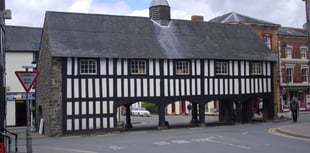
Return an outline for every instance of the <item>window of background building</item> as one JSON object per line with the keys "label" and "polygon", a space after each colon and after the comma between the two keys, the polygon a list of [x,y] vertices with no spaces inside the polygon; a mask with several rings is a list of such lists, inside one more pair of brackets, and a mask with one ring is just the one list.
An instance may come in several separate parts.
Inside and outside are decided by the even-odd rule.
{"label": "window of background building", "polygon": [[292,83],[293,81],[293,68],[286,68],[287,82],[288,83]]}
{"label": "window of background building", "polygon": [[307,59],[307,48],[303,47],[301,47],[300,50],[301,59]]}
{"label": "window of background building", "polygon": [[291,59],[292,57],[292,47],[289,46],[285,48],[286,58]]}
{"label": "window of background building", "polygon": [[270,50],[271,48],[271,35],[269,34],[265,34],[263,38],[265,44]]}
{"label": "window of background building", "polygon": [[131,74],[137,74],[135,75],[139,74],[137,75],[142,74],[146,74],[146,61],[144,60],[132,60],[131,63]]}
{"label": "window of background building", "polygon": [[190,73],[189,67],[190,67],[189,61],[176,61],[176,75],[189,75]]}
{"label": "window of background building", "polygon": [[80,62],[80,74],[87,75],[92,75],[97,74],[97,60],[95,59],[81,59]]}
{"label": "window of background building", "polygon": [[302,81],[304,82],[308,82],[308,69],[306,68],[302,68]]}
{"label": "window of background building", "polygon": [[215,63],[215,71],[216,75],[227,75],[228,73],[228,62],[220,61],[216,62]]}
{"label": "window of background building", "polygon": [[251,75],[261,75],[262,73],[262,63],[260,62],[252,62],[250,65],[250,69]]}

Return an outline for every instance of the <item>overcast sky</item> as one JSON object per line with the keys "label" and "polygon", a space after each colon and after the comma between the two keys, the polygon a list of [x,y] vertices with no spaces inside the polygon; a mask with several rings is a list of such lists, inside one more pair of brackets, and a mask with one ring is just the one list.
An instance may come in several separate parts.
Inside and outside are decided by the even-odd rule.
{"label": "overcast sky", "polygon": [[[291,27],[302,28],[302,25],[306,22],[305,5],[302,0],[168,0],[171,8],[173,19],[183,19],[190,20],[191,15],[203,15],[206,21],[207,21],[213,18],[233,11],[240,14],[267,21],[279,24],[286,27]],[[44,21],[45,11],[77,12],[82,13],[111,14],[115,15],[138,16],[148,17],[148,9],[152,0],[6,0],[6,8],[12,10],[12,19],[5,21],[7,25],[42,27]]]}

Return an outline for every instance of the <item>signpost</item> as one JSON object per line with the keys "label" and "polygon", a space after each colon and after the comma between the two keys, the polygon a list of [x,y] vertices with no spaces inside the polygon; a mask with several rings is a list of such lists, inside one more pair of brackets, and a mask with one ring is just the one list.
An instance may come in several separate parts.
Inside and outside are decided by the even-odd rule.
{"label": "signpost", "polygon": [[25,90],[27,97],[27,121],[26,138],[26,143],[27,153],[32,153],[32,146],[31,129],[31,118],[32,104],[30,104],[29,97],[29,92],[31,89],[33,85],[37,79],[39,75],[39,72],[37,71],[28,71],[28,69],[25,70],[27,71],[16,71],[15,73],[18,79],[22,85]]}

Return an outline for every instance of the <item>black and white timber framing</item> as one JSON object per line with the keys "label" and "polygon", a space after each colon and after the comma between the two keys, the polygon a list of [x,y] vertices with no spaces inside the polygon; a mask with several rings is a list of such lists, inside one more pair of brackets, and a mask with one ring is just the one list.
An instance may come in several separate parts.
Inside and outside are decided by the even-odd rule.
{"label": "black and white timber framing", "polygon": [[250,61],[227,61],[229,64],[229,73],[226,77],[216,76],[214,68],[215,60],[199,59],[190,59],[191,70],[189,75],[179,76],[175,74],[175,60],[151,59],[146,60],[148,70],[146,75],[130,75],[130,59],[114,59],[100,58],[96,59],[98,64],[98,74],[91,76],[79,75],[79,58],[67,58],[65,65],[66,74],[64,78],[65,89],[63,105],[64,110],[64,124],[66,132],[77,131],[115,128],[116,124],[116,110],[117,106],[140,101],[145,101],[157,103],[166,102],[174,102],[179,100],[202,101],[212,98],[218,99],[222,96],[233,96],[238,97],[243,95],[256,94],[269,94],[273,92],[272,79],[272,62],[262,62],[263,67],[262,76],[252,76],[250,73]]}
{"label": "black and white timber framing", "polygon": [[[176,101],[187,100],[193,104],[192,123],[205,124],[205,104],[212,100],[220,100],[221,113],[225,120],[230,120],[231,110],[235,102],[237,114],[243,114],[251,109],[242,104],[250,105],[249,101],[259,97],[264,97],[264,106],[269,118],[273,118],[274,63],[276,58],[251,28],[244,25],[237,25],[177,20],[170,20],[170,8],[166,0],[153,0],[149,11],[153,11],[150,18],[107,15],[54,12],[47,12],[42,35],[38,65],[40,76],[37,82],[37,105],[43,109],[41,113],[45,122],[45,133],[51,136],[72,133],[102,131],[115,129],[117,125],[117,113],[121,105],[126,107],[126,127],[131,129],[130,107],[134,102],[144,101],[157,104],[159,112],[159,127],[166,127],[165,112],[166,106]],[[236,120],[241,121],[241,115],[237,115]]]}

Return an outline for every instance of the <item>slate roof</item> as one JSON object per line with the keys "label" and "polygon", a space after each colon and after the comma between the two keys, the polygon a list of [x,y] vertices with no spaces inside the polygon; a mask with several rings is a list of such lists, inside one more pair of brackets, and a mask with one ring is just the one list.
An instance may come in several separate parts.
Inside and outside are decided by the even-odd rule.
{"label": "slate roof", "polygon": [[278,28],[278,34],[281,35],[292,36],[307,37],[307,31],[303,29],[294,28],[288,27],[282,27]]}
{"label": "slate roof", "polygon": [[6,51],[31,51],[31,52],[40,50],[38,49],[40,48],[35,48],[40,46],[34,46],[35,43],[38,44],[40,43],[41,39],[42,28],[25,27],[17,26],[7,26],[5,27],[6,35]]}
{"label": "slate roof", "polygon": [[254,31],[247,26],[242,25],[220,24],[216,23],[196,22],[181,20],[171,20],[169,26],[160,26],[156,22],[144,17],[115,16],[111,15],[84,14],[74,13],[51,12],[47,12],[44,26],[47,26],[47,32],[52,56],[57,57],[92,57],[115,58],[135,59],[139,58],[144,59],[222,59],[253,60],[272,61],[277,59],[258,37]]}
{"label": "slate roof", "polygon": [[222,23],[241,23],[254,24],[258,24],[274,26],[279,26],[281,25],[277,24],[262,20],[258,19],[243,15],[239,14],[235,12],[231,12],[223,15],[210,20],[209,22]]}

